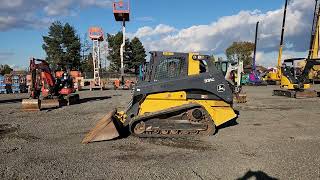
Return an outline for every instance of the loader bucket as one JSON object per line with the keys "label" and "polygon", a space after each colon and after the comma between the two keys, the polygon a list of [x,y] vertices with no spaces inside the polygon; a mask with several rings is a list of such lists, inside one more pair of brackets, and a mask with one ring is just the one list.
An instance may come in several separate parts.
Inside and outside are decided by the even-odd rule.
{"label": "loader bucket", "polygon": [[82,141],[83,144],[87,144],[93,142],[103,141],[110,140],[114,139],[120,136],[113,118],[116,112],[116,110],[113,111],[109,113],[100,120],[96,125],[85,137]]}
{"label": "loader bucket", "polygon": [[60,103],[58,99],[43,99],[45,100],[41,100],[41,104],[40,108],[42,109],[46,109],[55,108],[60,106]]}
{"label": "loader bucket", "polygon": [[41,103],[39,99],[23,99],[22,102],[22,110],[25,111],[40,111]]}

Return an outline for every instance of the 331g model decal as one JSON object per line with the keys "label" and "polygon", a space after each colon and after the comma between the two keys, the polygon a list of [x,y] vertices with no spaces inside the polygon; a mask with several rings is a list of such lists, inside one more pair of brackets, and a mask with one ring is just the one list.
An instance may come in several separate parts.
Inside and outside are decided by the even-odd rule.
{"label": "331g model decal", "polygon": [[215,80],[215,78],[207,78],[209,79],[204,79],[204,83],[206,84],[212,82],[216,81]]}

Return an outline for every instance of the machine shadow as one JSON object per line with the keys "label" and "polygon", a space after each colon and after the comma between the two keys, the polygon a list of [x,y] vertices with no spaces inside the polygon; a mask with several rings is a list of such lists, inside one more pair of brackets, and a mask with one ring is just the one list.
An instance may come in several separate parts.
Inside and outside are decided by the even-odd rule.
{"label": "machine shadow", "polygon": [[278,178],[272,177],[265,173],[266,172],[260,171],[253,171],[249,170],[243,177],[237,178],[237,180],[248,180],[254,178],[257,180],[278,180]]}
{"label": "machine shadow", "polygon": [[87,103],[90,102],[95,101],[99,101],[109,99],[112,97],[110,96],[98,96],[100,97],[95,97],[85,98],[81,98],[79,102],[79,104]]}
{"label": "machine shadow", "polygon": [[21,100],[25,98],[18,98],[16,99],[2,100],[0,100],[0,104],[11,103],[16,103],[21,102],[23,101]]}

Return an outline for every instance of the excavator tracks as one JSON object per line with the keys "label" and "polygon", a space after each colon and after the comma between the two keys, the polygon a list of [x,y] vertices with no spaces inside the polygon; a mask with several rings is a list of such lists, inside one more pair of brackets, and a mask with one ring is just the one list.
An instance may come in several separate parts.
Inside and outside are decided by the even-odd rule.
{"label": "excavator tracks", "polygon": [[314,98],[318,96],[316,91],[308,90],[299,91],[291,90],[278,89],[273,91],[273,95],[278,96],[283,96],[291,98],[295,98],[299,99],[306,98]]}
{"label": "excavator tracks", "polygon": [[169,109],[153,113],[148,113],[137,118],[133,120],[130,124],[130,130],[133,135],[146,138],[147,137],[161,138],[162,137],[176,137],[209,136],[215,134],[215,126],[212,120],[205,109],[202,107],[194,104],[190,104]]}

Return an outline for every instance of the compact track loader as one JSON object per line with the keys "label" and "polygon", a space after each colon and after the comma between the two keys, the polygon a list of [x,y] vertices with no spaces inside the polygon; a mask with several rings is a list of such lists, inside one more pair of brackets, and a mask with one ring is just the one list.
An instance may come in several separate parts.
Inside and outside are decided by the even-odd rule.
{"label": "compact track loader", "polygon": [[134,88],[133,97],[126,112],[120,112],[116,110],[109,113],[102,119],[97,124],[86,136],[81,143],[88,143],[97,141],[110,140],[129,132],[133,135],[140,137],[170,137],[193,136],[206,136],[213,135],[217,127],[237,117],[237,115],[233,109],[233,93],[224,77],[222,73],[216,69],[213,63],[208,56],[191,53],[151,52],[151,59],[143,78],[143,81],[139,81]]}

